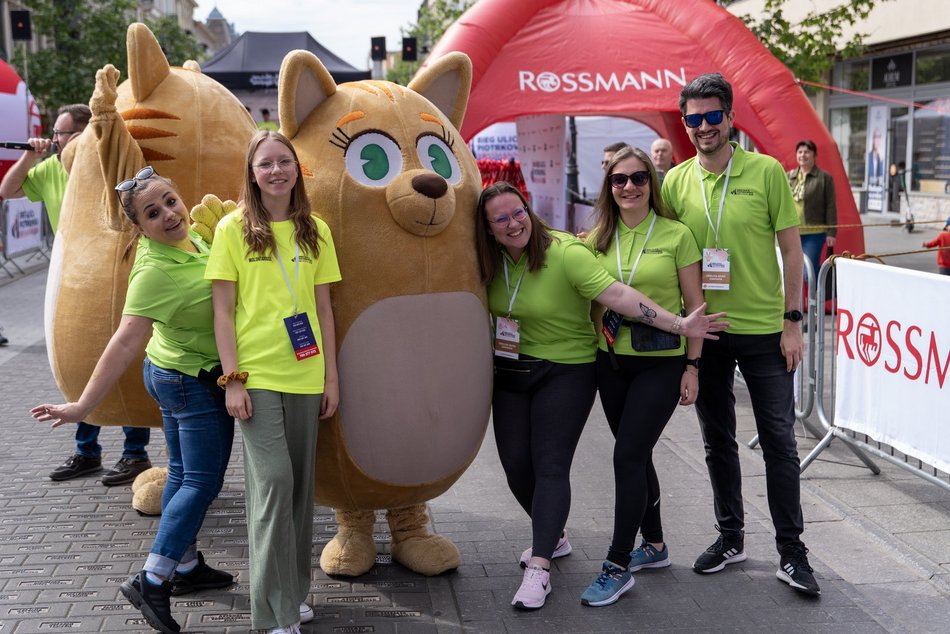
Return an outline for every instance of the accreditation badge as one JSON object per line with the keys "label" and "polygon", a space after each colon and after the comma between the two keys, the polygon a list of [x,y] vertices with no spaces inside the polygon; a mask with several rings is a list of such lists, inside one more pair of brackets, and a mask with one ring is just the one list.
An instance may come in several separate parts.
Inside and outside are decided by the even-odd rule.
{"label": "accreditation badge", "polygon": [[609,346],[613,346],[616,336],[623,321],[623,316],[615,311],[607,308],[602,318],[602,332]]}
{"label": "accreditation badge", "polygon": [[308,316],[306,312],[291,316],[283,319],[286,328],[293,348],[298,361],[317,355],[320,353],[313,330],[309,322]]}
{"label": "accreditation badge", "polygon": [[496,356],[514,359],[519,359],[520,341],[520,337],[519,322],[515,319],[498,316],[496,319],[495,340],[494,352]]}
{"label": "accreditation badge", "polygon": [[728,251],[725,249],[711,248],[703,248],[702,275],[702,290],[729,290],[730,286],[730,264]]}

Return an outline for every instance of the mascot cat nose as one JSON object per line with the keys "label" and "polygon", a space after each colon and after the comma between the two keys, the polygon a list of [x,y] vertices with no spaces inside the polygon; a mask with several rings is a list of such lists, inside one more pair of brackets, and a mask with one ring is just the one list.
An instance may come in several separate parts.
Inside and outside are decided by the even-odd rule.
{"label": "mascot cat nose", "polygon": [[413,177],[411,183],[414,190],[423,195],[430,198],[435,199],[441,198],[446,192],[448,188],[447,182],[440,175],[433,173],[425,173]]}

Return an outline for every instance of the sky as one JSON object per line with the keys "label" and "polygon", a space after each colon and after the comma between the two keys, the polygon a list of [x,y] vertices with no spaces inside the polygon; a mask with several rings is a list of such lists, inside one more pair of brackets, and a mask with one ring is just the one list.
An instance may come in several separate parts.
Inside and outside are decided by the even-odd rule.
{"label": "sky", "polygon": [[367,69],[371,36],[385,36],[388,50],[401,50],[401,29],[416,21],[420,0],[198,0],[194,15],[194,20],[203,22],[215,5],[227,21],[233,24],[239,33],[247,31],[281,32],[292,31],[308,31],[319,42],[358,69]]}

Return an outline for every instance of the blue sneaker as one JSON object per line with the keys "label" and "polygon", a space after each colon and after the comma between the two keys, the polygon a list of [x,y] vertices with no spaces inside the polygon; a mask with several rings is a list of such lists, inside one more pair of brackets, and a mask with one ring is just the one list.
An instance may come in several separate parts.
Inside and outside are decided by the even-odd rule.
{"label": "blue sneaker", "polygon": [[661,568],[670,566],[671,562],[667,546],[665,542],[662,551],[657,551],[655,547],[644,540],[638,549],[633,552],[629,568],[628,569],[631,573],[644,569]]}
{"label": "blue sneaker", "polygon": [[602,572],[584,592],[581,598],[582,605],[597,607],[609,605],[617,601],[621,595],[633,586],[635,581],[630,571],[623,569],[608,561],[604,561],[602,568]]}

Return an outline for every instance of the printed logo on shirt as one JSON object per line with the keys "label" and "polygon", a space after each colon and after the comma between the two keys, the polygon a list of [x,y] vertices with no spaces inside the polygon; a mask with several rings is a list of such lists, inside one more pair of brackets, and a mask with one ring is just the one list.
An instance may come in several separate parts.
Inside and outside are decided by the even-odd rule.
{"label": "printed logo on shirt", "polygon": [[264,261],[269,262],[273,259],[269,256],[253,256],[248,258],[248,262],[251,263]]}
{"label": "printed logo on shirt", "polygon": [[663,250],[660,248],[652,248],[648,249],[644,249],[644,254],[662,254]]}
{"label": "printed logo on shirt", "polygon": [[729,192],[731,195],[736,196],[754,197],[755,195],[754,190],[746,188],[735,188]]}
{"label": "printed logo on shirt", "polygon": [[312,264],[312,260],[309,256],[305,255],[300,255],[300,256],[296,258],[292,258],[291,262],[292,261],[298,261],[305,263]]}

